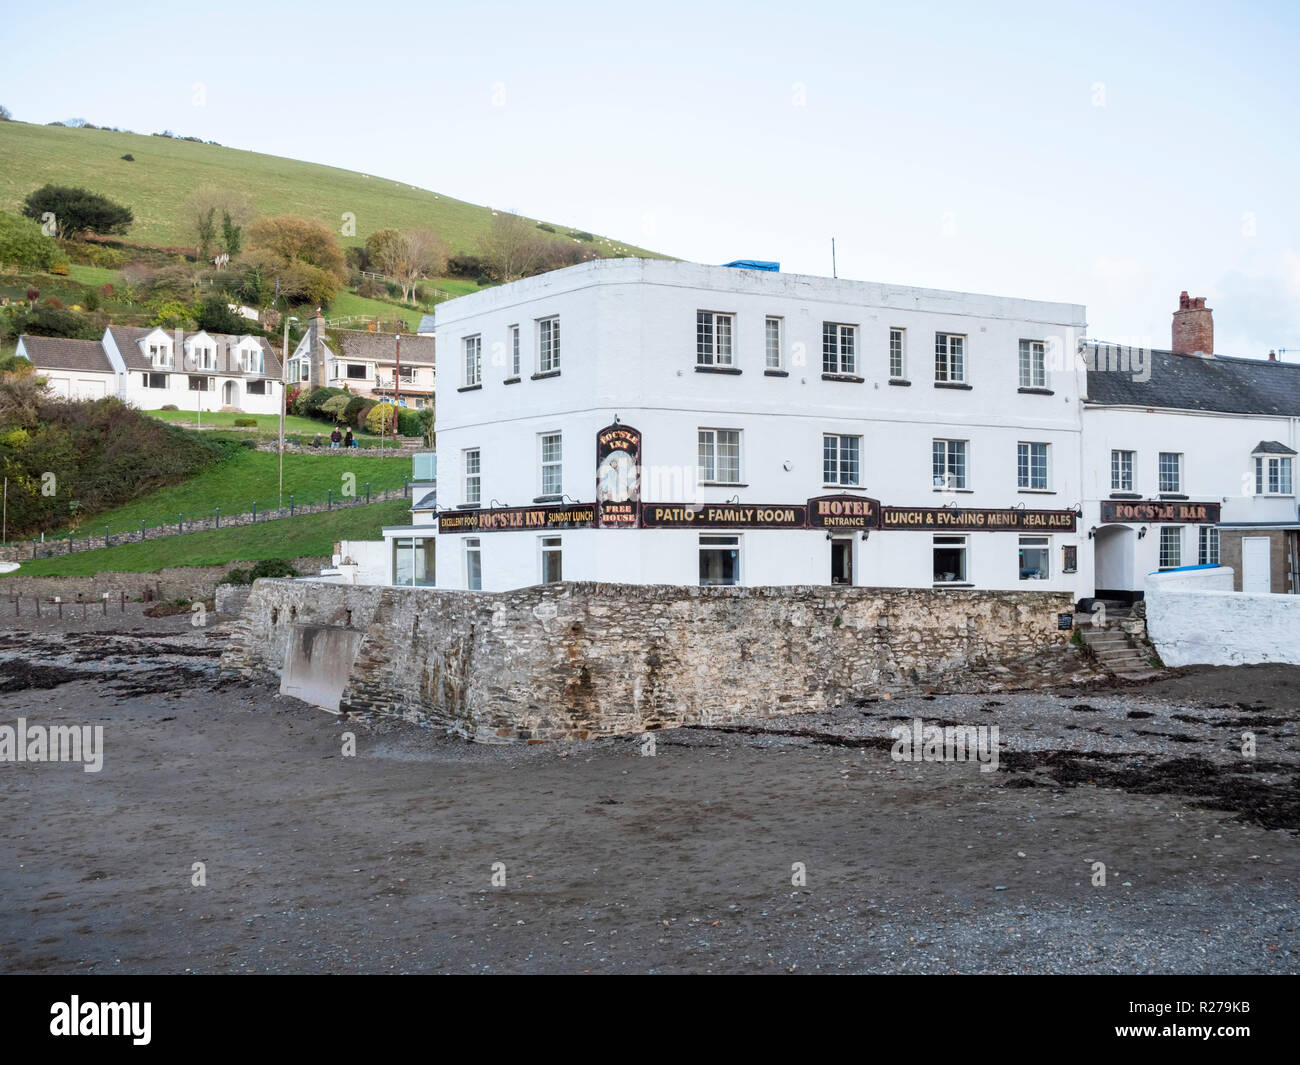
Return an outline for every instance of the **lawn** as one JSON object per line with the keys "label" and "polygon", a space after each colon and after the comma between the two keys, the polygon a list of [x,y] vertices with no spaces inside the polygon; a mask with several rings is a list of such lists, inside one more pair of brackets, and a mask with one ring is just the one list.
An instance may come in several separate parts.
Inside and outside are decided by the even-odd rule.
{"label": "lawn", "polygon": [[[149,526],[176,524],[181,514],[187,521],[210,515],[219,506],[223,515],[250,513],[256,501],[258,512],[277,507],[278,455],[244,448],[231,459],[221,462],[177,485],[160,488],[122,506],[88,518],[76,535],[103,535],[106,526],[110,533],[138,531],[143,520]],[[288,454],[284,455],[284,505],[314,502],[325,502],[329,490],[337,500],[345,487],[345,474],[354,475],[356,495],[363,498],[367,481],[373,492],[400,487],[413,471],[410,457],[335,452],[318,455]]]}
{"label": "lawn", "polygon": [[425,312],[404,307],[395,304],[360,296],[347,290],[340,290],[330,305],[327,317],[332,318],[355,315],[366,316],[376,316],[387,323],[398,319],[402,320],[411,331],[415,331]]}
{"label": "lawn", "polygon": [[122,285],[122,279],[120,271],[87,265],[73,263],[69,265],[69,277],[83,285],[99,287],[110,283],[116,287]]}
{"label": "lawn", "polygon": [[[249,431],[251,435],[276,437],[279,430],[279,414],[248,414],[229,411],[219,412],[205,412],[201,416],[203,426],[216,426],[233,427],[236,419],[256,419],[258,425],[256,431]],[[285,434],[305,434],[309,436],[319,433],[326,437],[331,429],[331,424],[300,416],[285,415]],[[143,412],[148,415],[171,423],[194,425],[199,416],[195,410],[151,410]],[[359,442],[378,441],[378,437],[353,431]]]}
{"label": "lawn", "polygon": [[262,524],[174,536],[22,563],[19,569],[2,576],[92,576],[101,572],[153,572],[165,567],[215,565],[233,561],[253,562],[265,559],[331,555],[335,541],[343,539],[379,539],[381,526],[406,524],[410,521],[409,500],[396,499],[380,503],[273,521]]}

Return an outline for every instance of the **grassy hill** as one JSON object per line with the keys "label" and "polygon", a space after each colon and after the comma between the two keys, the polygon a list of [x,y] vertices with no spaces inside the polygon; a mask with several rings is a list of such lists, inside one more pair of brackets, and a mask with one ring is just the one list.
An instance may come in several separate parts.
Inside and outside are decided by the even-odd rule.
{"label": "grassy hill", "polygon": [[[288,518],[263,524],[187,534],[25,562],[8,576],[92,576],[101,572],[153,572],[165,567],[215,565],[233,561],[254,562],[264,559],[329,556],[337,539],[379,539],[381,526],[409,524],[409,500],[397,499],[367,506],[354,507],[330,513]],[[0,574],[0,594],[3,594],[5,574]]]}
{"label": "grassy hill", "polygon": [[[248,194],[258,215],[291,214],[319,220],[337,231],[344,211],[356,214],[358,231],[343,244],[360,244],[370,232],[384,228],[429,228],[440,234],[453,252],[474,252],[491,225],[492,210],[387,178],[230,148],[148,135],[9,122],[0,122],[0,210],[17,211],[26,195],[47,182],[87,187],[131,208],[136,219],[126,239],[163,246],[191,246],[194,240],[182,222],[181,205],[197,185],[210,184]],[[602,254],[658,257],[656,253],[597,236],[593,245]],[[570,227],[551,222],[560,236],[571,231]],[[134,155],[134,163],[122,160],[124,154]]]}

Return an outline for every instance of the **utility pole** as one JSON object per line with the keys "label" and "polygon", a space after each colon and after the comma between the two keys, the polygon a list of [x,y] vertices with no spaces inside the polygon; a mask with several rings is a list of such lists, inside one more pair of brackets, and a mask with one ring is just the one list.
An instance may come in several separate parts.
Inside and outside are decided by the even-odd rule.
{"label": "utility pole", "polygon": [[832,241],[832,270],[833,278],[837,278],[836,248],[835,243],[835,239],[833,236]]}
{"label": "utility pole", "polygon": [[4,478],[3,491],[3,527],[2,542],[7,546],[7,485],[8,481],[7,476]]}
{"label": "utility pole", "polygon": [[393,431],[395,446],[397,443],[398,408],[400,397],[400,347],[401,333],[395,335],[396,348],[394,390],[394,418]]}
{"label": "utility pole", "polygon": [[279,472],[278,493],[278,509],[282,509],[283,497],[283,468],[285,423],[287,403],[287,368],[288,354],[287,349],[289,328],[290,322],[297,321],[296,317],[285,315],[281,365],[281,396],[279,426],[278,459]]}

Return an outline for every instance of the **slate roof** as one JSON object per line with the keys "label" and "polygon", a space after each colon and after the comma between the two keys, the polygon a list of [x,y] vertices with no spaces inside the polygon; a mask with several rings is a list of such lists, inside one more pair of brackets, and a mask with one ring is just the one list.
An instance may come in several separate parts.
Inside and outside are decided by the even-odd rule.
{"label": "slate roof", "polygon": [[[113,325],[108,327],[128,370],[154,370],[147,353],[141,352],[138,341],[155,331],[153,327],[130,327]],[[229,353],[242,340],[240,336],[215,333],[207,333],[216,345],[218,364],[217,374],[237,374],[241,376],[250,376],[233,366]],[[281,375],[280,363],[274,347],[265,337],[254,337],[264,353],[264,378],[278,380]],[[198,330],[183,334],[183,340],[198,334]],[[186,372],[179,364],[178,358],[178,366],[172,372]],[[164,330],[174,340],[175,330]]]}
{"label": "slate roof", "polygon": [[1297,452],[1293,449],[1277,441],[1261,441],[1251,454],[1270,454],[1296,456]]}
{"label": "slate roof", "polygon": [[424,495],[417,501],[412,504],[411,511],[428,511],[437,509],[437,492],[434,490]]}
{"label": "slate roof", "polygon": [[[352,330],[335,330],[334,335],[340,344],[342,358],[360,359],[386,363],[395,363],[396,351],[395,335],[391,334]],[[435,338],[402,334],[401,359],[404,365],[435,365]]]}
{"label": "slate roof", "polygon": [[435,330],[435,315],[431,314],[422,315],[417,331],[419,334],[433,334]]}
{"label": "slate roof", "polygon": [[41,369],[54,369],[113,374],[113,367],[100,341],[58,338],[30,335],[23,335],[21,339],[25,353],[34,366]]}
{"label": "slate roof", "polygon": [[[1111,345],[1087,344],[1084,354],[1087,361],[1087,402],[1092,405],[1118,405],[1214,412],[1300,417],[1300,364],[1222,356],[1206,357],[1148,349],[1137,354],[1135,361],[1129,361],[1129,350]],[[1143,357],[1150,371],[1149,376],[1140,372]]]}

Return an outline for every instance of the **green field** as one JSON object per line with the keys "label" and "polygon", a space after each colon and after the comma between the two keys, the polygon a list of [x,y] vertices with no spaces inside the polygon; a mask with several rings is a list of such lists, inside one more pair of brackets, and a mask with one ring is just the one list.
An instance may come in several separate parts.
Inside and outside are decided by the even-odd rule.
{"label": "green field", "polygon": [[[47,183],[87,187],[131,208],[136,218],[126,238],[130,240],[164,246],[191,247],[194,239],[182,222],[182,204],[196,186],[208,184],[248,195],[259,216],[290,214],[319,220],[337,232],[347,211],[356,216],[356,234],[342,238],[345,244],[361,244],[369,233],[384,228],[429,228],[441,235],[453,252],[477,252],[479,240],[491,229],[492,210],[382,177],[219,146],[145,135],[10,122],[0,122],[0,209],[17,212],[26,194]],[[639,248],[598,236],[593,246],[603,255],[658,256]],[[561,237],[570,227],[554,224]],[[123,154],[133,154],[134,162],[121,160]]]}
{"label": "green field", "polygon": [[[258,437],[278,437],[279,425],[279,414],[250,414],[231,411],[213,412],[204,411],[201,416],[203,426],[217,426],[234,427],[235,420],[255,419],[258,423],[257,430],[242,430]],[[295,415],[285,415],[285,434],[305,434],[309,436],[319,432],[326,437],[332,428],[329,423]],[[197,423],[199,416],[195,410],[150,410],[142,413],[171,423],[193,425]],[[366,433],[359,433],[354,429],[354,435],[363,446],[372,442],[377,443],[379,437]]]}
{"label": "green field", "polygon": [[112,284],[116,287],[121,285],[122,279],[120,271],[105,268],[73,263],[69,265],[69,277],[83,285],[99,287],[105,284]]}
{"label": "green field", "polygon": [[409,500],[397,499],[367,506],[356,506],[330,513],[306,515],[254,525],[175,536],[22,563],[19,569],[3,576],[92,576],[101,572],[153,572],[165,567],[215,565],[233,561],[252,562],[264,559],[330,555],[337,539],[379,539],[381,526],[408,524],[410,517]]}
{"label": "green field", "polygon": [[[412,332],[416,329],[425,312],[408,308],[392,303],[359,296],[350,291],[340,290],[329,306],[328,318],[336,318],[350,315],[375,316],[385,322],[391,322],[400,318]],[[351,328],[365,328],[354,324]]]}
{"label": "green field", "polygon": [[[73,535],[102,535],[106,527],[112,533],[138,531],[142,520],[149,526],[177,523],[179,514],[190,520],[211,515],[218,506],[224,516],[251,512],[255,501],[260,512],[277,506],[278,454],[242,449],[235,456],[204,471],[182,483],[147,493],[130,503],[88,518]],[[344,487],[344,474],[354,474],[357,495],[364,498],[365,484],[370,483],[372,492],[399,487],[412,472],[412,459],[355,452],[351,454],[284,455],[284,504],[287,508],[291,494],[295,505],[326,501],[328,490],[338,499]],[[66,529],[52,535],[66,535]]]}

